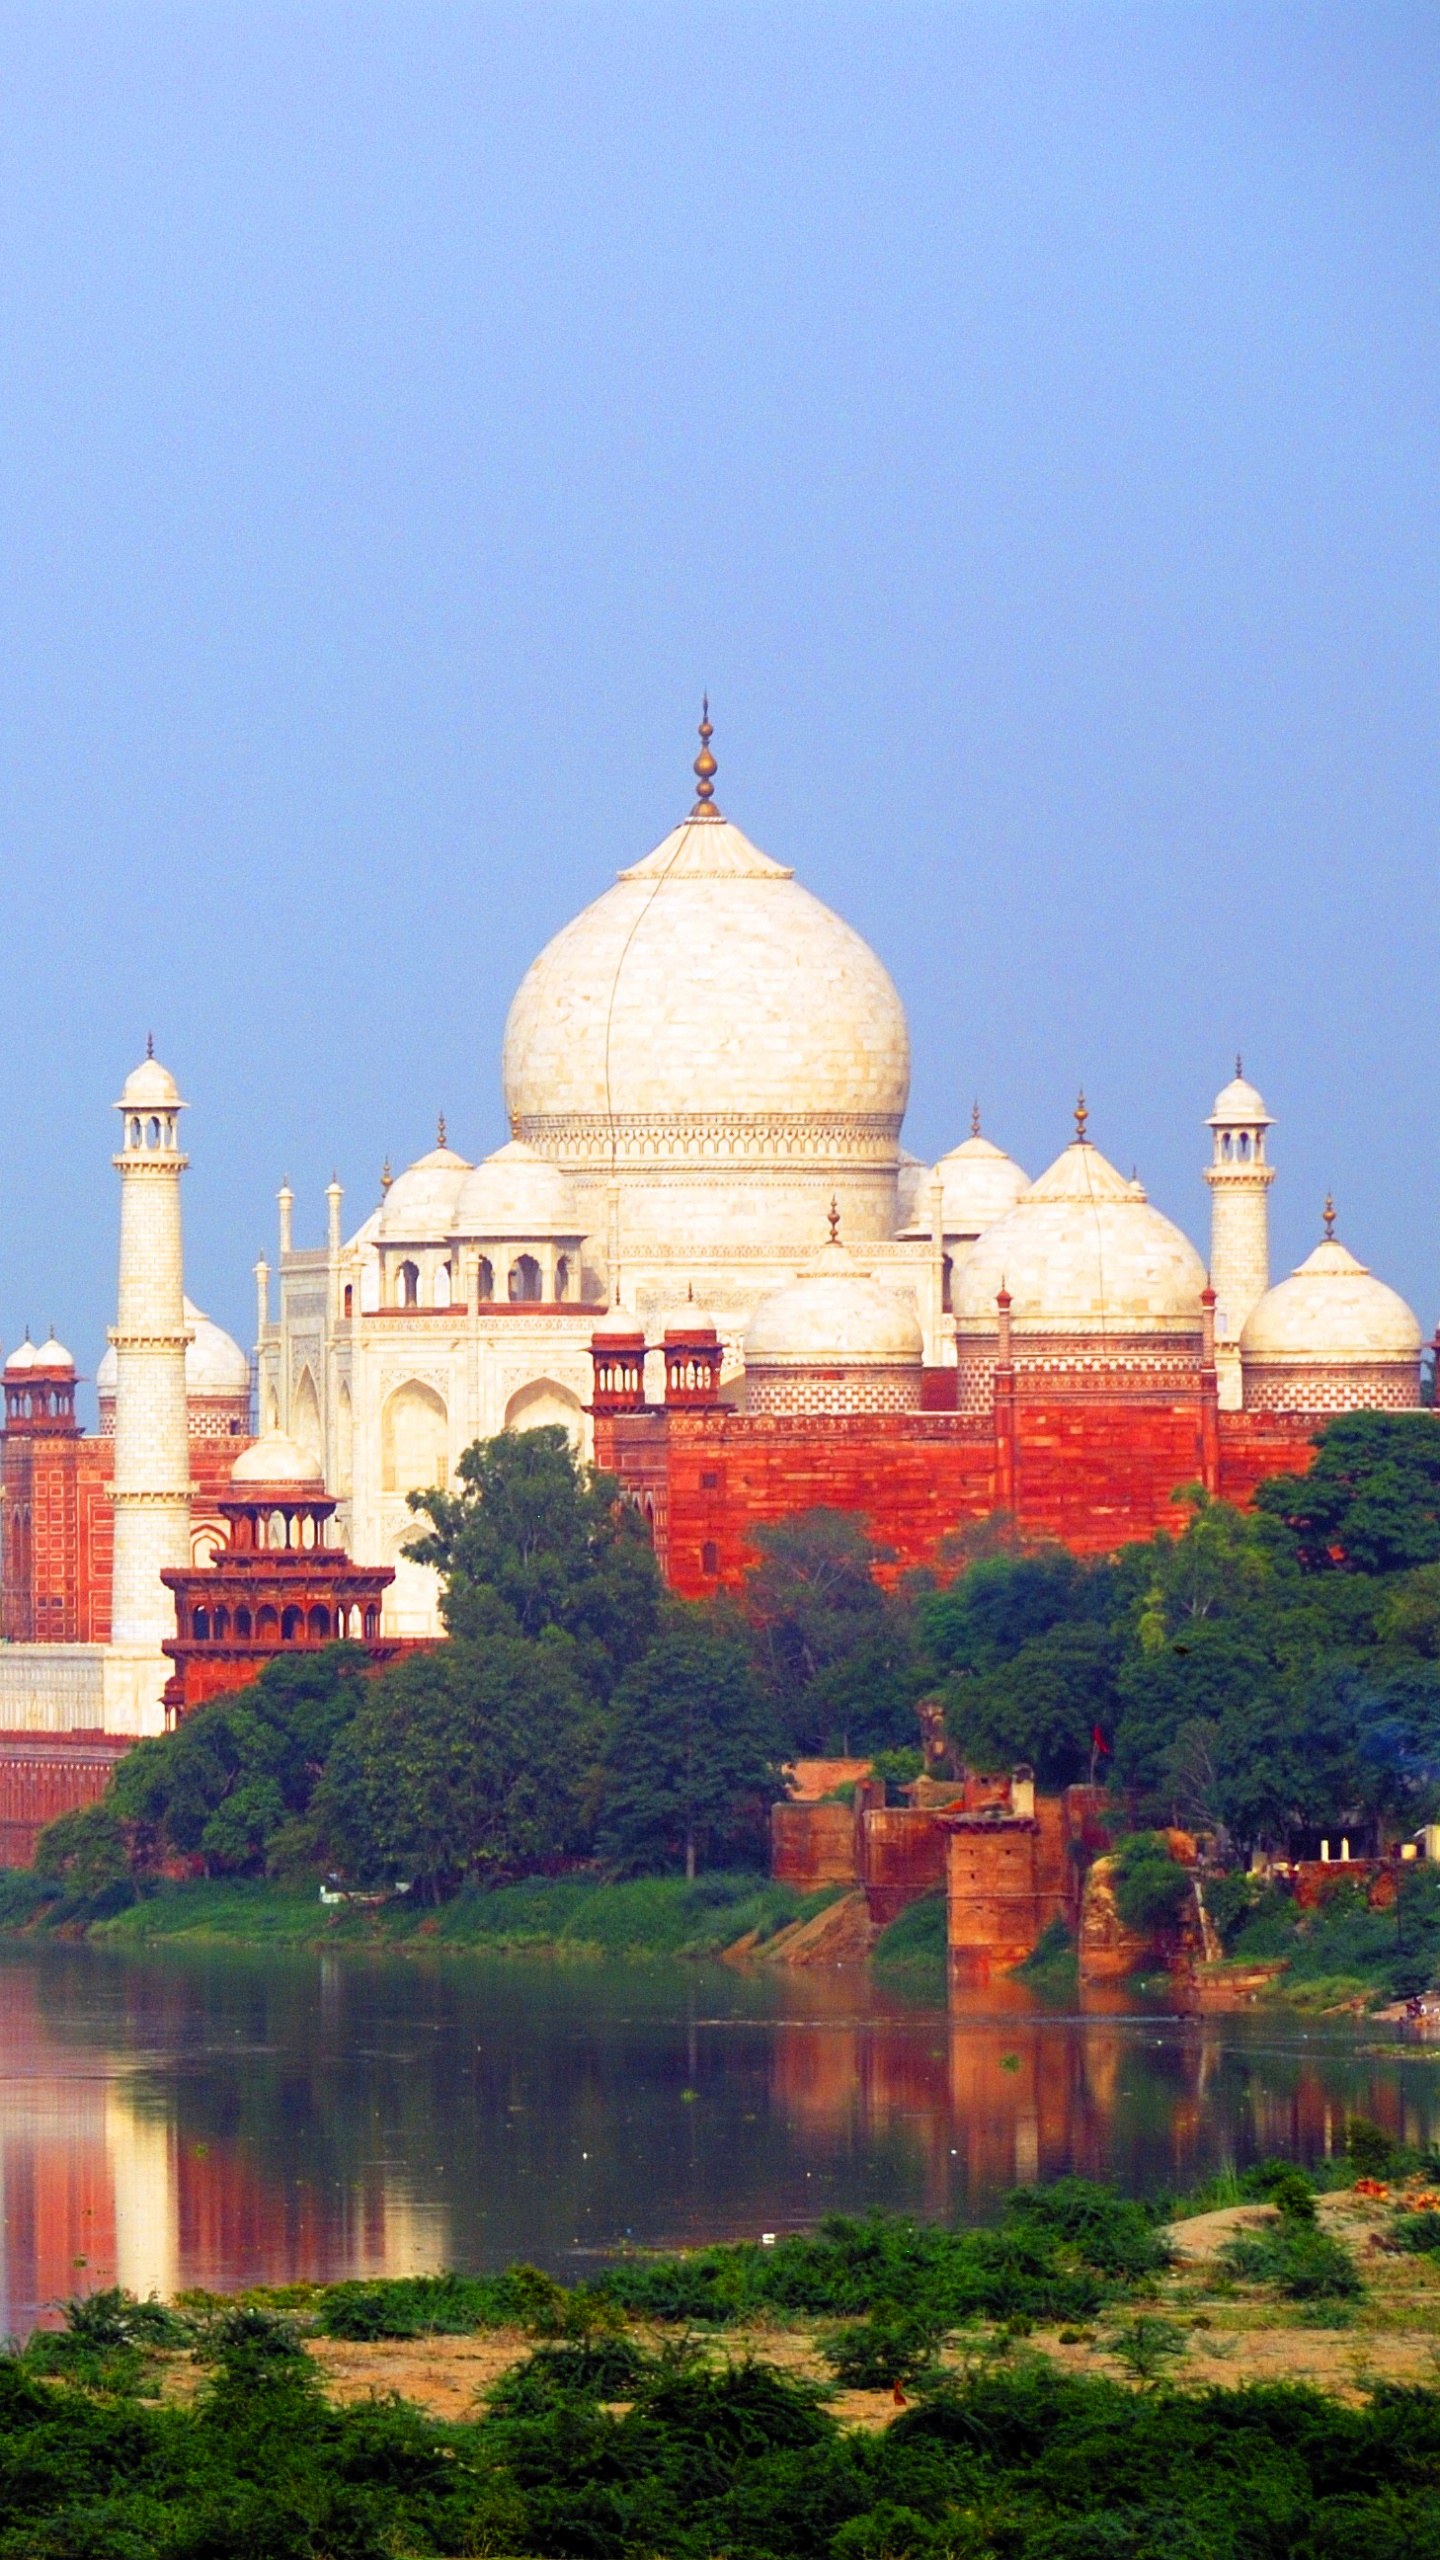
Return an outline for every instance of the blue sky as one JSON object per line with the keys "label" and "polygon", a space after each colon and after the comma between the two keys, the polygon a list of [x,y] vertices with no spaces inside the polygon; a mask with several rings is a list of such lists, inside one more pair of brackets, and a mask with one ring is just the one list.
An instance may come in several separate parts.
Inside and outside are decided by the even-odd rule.
{"label": "blue sky", "polygon": [[111,1313],[116,1220],[108,1107],[150,1030],[192,1102],[187,1251],[192,1294],[250,1342],[253,1264],[288,1173],[301,1241],[319,1241],[332,1165],[356,1222],[446,1111],[453,1142],[475,1156],[503,1139],[498,1048],[509,996],[534,951],[686,807],[698,693],[710,686],[722,806],[874,941],[908,1004],[916,1064],[907,1142],[931,1155],[965,1133],[971,1101],[1033,1173],[1064,1143],[1081,1080],[1096,1140],[1204,1245],[1203,1118],[1239,1047],[1276,1114],[1275,1267],[1308,1250],[1330,1184],[1346,1239],[1433,1323],[1440,1308],[1436,530],[1440,15],[1402,6],[593,7],[75,6],[0,7],[0,966],[0,1335],[53,1321],[90,1369]]}

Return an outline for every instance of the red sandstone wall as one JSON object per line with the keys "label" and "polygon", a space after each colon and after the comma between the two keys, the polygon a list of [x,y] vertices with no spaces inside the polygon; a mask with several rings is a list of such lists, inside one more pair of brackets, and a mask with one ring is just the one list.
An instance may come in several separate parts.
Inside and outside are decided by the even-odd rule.
{"label": "red sandstone wall", "polygon": [[[785,1416],[667,1410],[595,1418],[596,1462],[614,1472],[651,1523],[658,1557],[672,1587],[688,1598],[739,1585],[755,1559],[754,1529],[819,1505],[865,1514],[876,1537],[896,1551],[884,1579],[932,1562],[946,1533],[1007,1506],[1025,1533],[1058,1539],[1077,1553],[1098,1555],[1185,1523],[1175,1492],[1206,1477],[1206,1411],[1197,1373],[1195,1392],[1059,1393],[1046,1400],[1024,1388],[1012,1405],[1013,1429],[1003,1452],[992,1418],[937,1411],[889,1415]],[[1248,1504],[1260,1480],[1279,1472],[1304,1472],[1313,1461],[1314,1417],[1212,1412],[1211,1482],[1226,1499]]]}
{"label": "red sandstone wall", "polygon": [[947,1835],[939,1817],[931,1812],[900,1807],[867,1810],[859,1824],[859,1879],[865,1890],[870,1917],[879,1926],[885,1926],[916,1899],[945,1888]]}
{"label": "red sandstone wall", "polygon": [[0,1733],[0,1867],[30,1866],[39,1831],[64,1813],[96,1801],[103,1794],[116,1763],[133,1747],[131,1738],[79,1731],[65,1734]]}
{"label": "red sandstone wall", "polygon": [[856,1881],[855,1817],[848,1804],[823,1802],[804,1804],[780,1802],[771,1807],[771,1874],[774,1879],[810,1893],[832,1883],[853,1886]]}
{"label": "red sandstone wall", "polygon": [[1103,1554],[1130,1540],[1182,1526],[1184,1516],[1172,1500],[1176,1488],[1203,1478],[1202,1410],[1198,1396],[1157,1403],[1096,1394],[1040,1402],[1023,1398],[1017,1403],[1014,1510],[1021,1527],[1032,1534],[1055,1538],[1081,1553]]}
{"label": "red sandstone wall", "polygon": [[[113,1567],[113,1509],[107,1493],[113,1470],[114,1442],[110,1436],[57,1435],[49,1438],[9,1432],[0,1437],[0,1473],[4,1487],[5,1554],[0,1630],[9,1642],[109,1642]],[[191,1438],[192,1520],[220,1524],[216,1499],[228,1486],[229,1472],[247,1440],[200,1433]]]}
{"label": "red sandstone wall", "polygon": [[1252,1502],[1258,1483],[1278,1473],[1307,1473],[1315,1459],[1315,1435],[1322,1426],[1315,1416],[1224,1412],[1219,1415],[1220,1491],[1225,1499],[1243,1506]]}

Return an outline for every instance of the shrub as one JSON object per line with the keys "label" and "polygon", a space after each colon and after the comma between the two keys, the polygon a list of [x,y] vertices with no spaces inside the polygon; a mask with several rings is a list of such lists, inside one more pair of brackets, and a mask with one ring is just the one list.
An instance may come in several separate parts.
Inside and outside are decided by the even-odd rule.
{"label": "shrub", "polygon": [[1277,2230],[1242,2234],[1226,2245],[1220,2255],[1231,2273],[1243,2281],[1272,2286],[1287,2298],[1295,2301],[1352,2300],[1363,2294],[1363,2285],[1349,2253],[1337,2240],[1310,2224],[1282,2221]]}
{"label": "shrub", "polygon": [[1194,1897],[1191,1874],[1173,1858],[1164,1833],[1137,1833],[1125,1840],[1115,1858],[1114,1885],[1117,1910],[1127,1927],[1149,1934],[1175,1925]]}
{"label": "shrub", "polygon": [[913,2384],[921,2375],[933,2369],[941,2332],[933,2323],[918,2318],[875,2313],[870,2320],[839,2332],[823,2351],[841,2385],[856,2389],[883,2389],[899,2384]]}
{"label": "shrub", "polygon": [[1346,2151],[1355,2175],[1383,2179],[1394,2170],[1401,2147],[1380,2126],[1360,2116],[1350,2116],[1346,2125]]}

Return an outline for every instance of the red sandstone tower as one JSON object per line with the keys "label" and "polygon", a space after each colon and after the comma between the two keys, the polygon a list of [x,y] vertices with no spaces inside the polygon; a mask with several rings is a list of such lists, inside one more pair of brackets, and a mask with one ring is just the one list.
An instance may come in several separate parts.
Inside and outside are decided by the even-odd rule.
{"label": "red sandstone tower", "polygon": [[394,1578],[392,1567],[361,1567],[326,1540],[336,1501],[325,1492],[319,1461],[278,1430],[267,1433],[242,1454],[232,1470],[229,1493],[217,1503],[229,1540],[204,1566],[165,1570],[161,1579],[174,1595],[177,1633],[163,1645],[175,1668],[164,1690],[167,1719],[172,1724],[206,1700],[242,1687],[279,1653],[319,1649],[340,1639],[363,1642],[377,1664],[399,1649],[380,1638],[382,1597]]}

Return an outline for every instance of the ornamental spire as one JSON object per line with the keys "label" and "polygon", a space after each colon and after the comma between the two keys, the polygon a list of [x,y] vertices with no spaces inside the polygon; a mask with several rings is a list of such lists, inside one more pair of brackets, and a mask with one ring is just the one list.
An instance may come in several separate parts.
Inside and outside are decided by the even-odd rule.
{"label": "ornamental spire", "polygon": [[443,1111],[438,1114],[437,1127],[437,1146],[443,1151],[447,1145],[446,1120]]}
{"label": "ornamental spire", "polygon": [[1086,1130],[1089,1116],[1083,1087],[1078,1094],[1074,1114],[1076,1134],[1076,1143],[1084,1145],[1089,1143],[1086,1134]]}
{"label": "ornamental spire", "polygon": [[719,818],[722,814],[714,804],[714,777],[718,767],[709,745],[714,731],[708,716],[708,691],[702,698],[702,719],[698,731],[701,744],[700,752],[694,761],[693,770],[697,779],[697,799],[690,813],[691,818]]}
{"label": "ornamental spire", "polygon": [[980,1106],[977,1097],[972,1104],[971,1125],[971,1138],[978,1138],[981,1134],[981,1123]]}
{"label": "ornamental spire", "polygon": [[1327,1192],[1322,1214],[1324,1223],[1326,1241],[1333,1241],[1336,1212],[1332,1194]]}
{"label": "ornamental spire", "polygon": [[828,1211],[829,1243],[832,1247],[838,1244],[839,1238],[840,1214],[837,1197],[832,1194],[832,1200]]}

